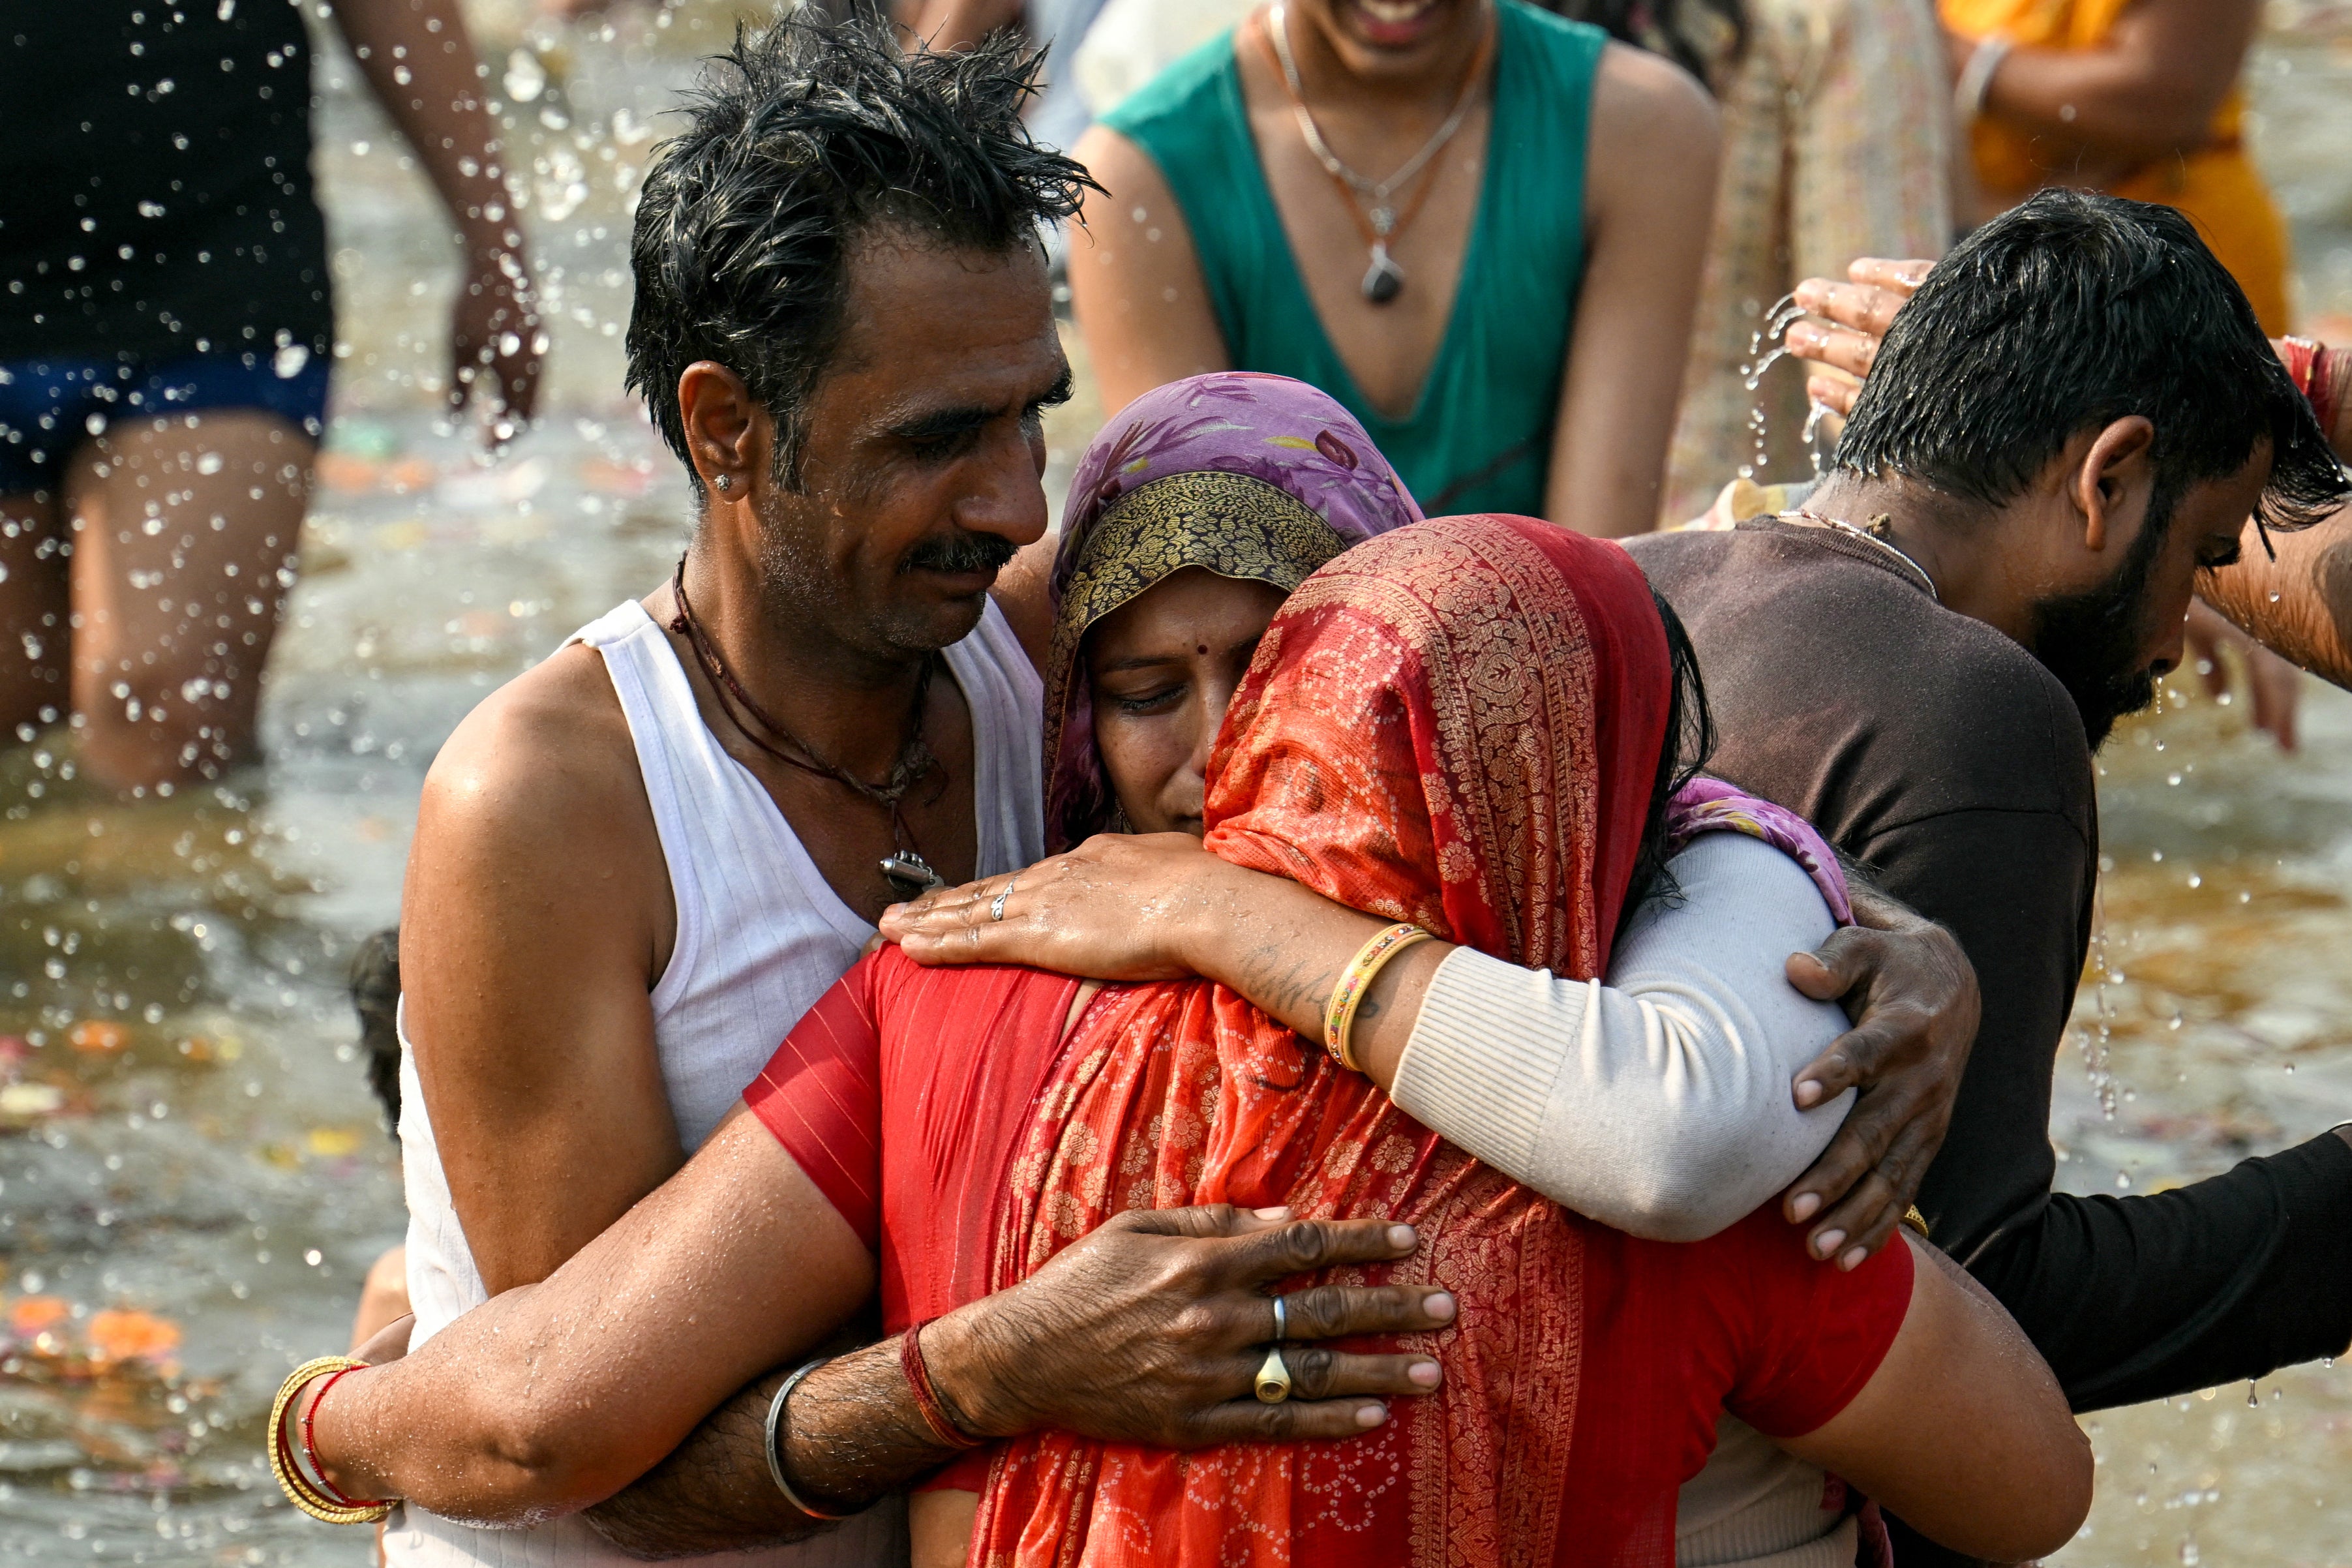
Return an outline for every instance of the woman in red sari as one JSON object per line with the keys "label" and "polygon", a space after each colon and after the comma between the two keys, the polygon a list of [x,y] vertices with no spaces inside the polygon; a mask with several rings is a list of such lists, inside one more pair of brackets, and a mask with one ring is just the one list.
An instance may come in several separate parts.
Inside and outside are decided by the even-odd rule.
{"label": "woman in red sari", "polygon": [[[2088,1470],[2054,1388],[1999,1310],[1896,1245],[1850,1273],[1818,1268],[1770,1212],[1692,1247],[1639,1242],[1575,1215],[1471,1160],[1241,996],[1203,980],[1092,989],[1035,970],[924,970],[888,949],[862,963],[799,1026],[746,1100],[862,1234],[878,1237],[887,1326],[900,1331],[1022,1279],[1122,1210],[1220,1202],[1412,1222],[1425,1244],[1388,1278],[1441,1282],[1459,1303],[1435,1395],[1396,1404],[1368,1438],[1328,1450],[1266,1444],[1178,1454],[1039,1434],[994,1453],[969,1544],[973,1563],[1670,1563],[1675,1488],[1704,1462],[1721,1409],[1874,1490],[1927,1532],[1986,1555],[2053,1546],[2078,1523]],[[1212,760],[1206,812],[1212,852],[1511,961],[1583,978],[1603,972],[1649,820],[1671,690],[1665,637],[1644,580],[1617,548],[1520,519],[1423,522],[1360,546],[1307,581],[1269,629]],[[879,1179],[836,1168],[839,1133],[807,1120],[820,1088],[845,1103],[880,1095]],[[959,1537],[951,1501],[917,1538]]]}

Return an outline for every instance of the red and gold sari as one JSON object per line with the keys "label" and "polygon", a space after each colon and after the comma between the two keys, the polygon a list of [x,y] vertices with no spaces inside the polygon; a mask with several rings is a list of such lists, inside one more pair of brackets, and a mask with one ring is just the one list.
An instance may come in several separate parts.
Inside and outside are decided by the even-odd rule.
{"label": "red and gold sari", "polygon": [[[1050,1433],[1021,1440],[1002,1456],[982,1509],[974,1563],[1554,1562],[1570,1531],[1592,1529],[1567,1510],[1584,1321],[1585,1222],[1471,1160],[1235,994],[1198,982],[1121,988],[1097,998],[1066,1043],[1014,1164],[993,1284],[1010,1286],[1121,1209],[1213,1202],[1293,1205],[1308,1216],[1384,1215],[1422,1226],[1424,1250],[1387,1278],[1443,1281],[1462,1303],[1441,1394],[1397,1403],[1384,1430],[1348,1445],[1233,1447],[1189,1456],[1124,1448]],[[1362,543],[1301,586],[1274,624],[1234,705],[1211,770],[1208,847],[1224,858],[1514,961],[1584,979],[1603,972],[1654,779],[1669,692],[1666,643],[1644,579],[1622,549],[1537,521],[1449,518]]]}
{"label": "red and gold sari", "polygon": [[[1843,1407],[1876,1368],[1908,1304],[1909,1253],[1894,1247],[1850,1274],[1811,1263],[1798,1234],[1768,1209],[1706,1243],[1643,1243],[1569,1213],[1463,1154],[1244,999],[1205,980],[1109,987],[1061,1035],[1076,982],[1024,968],[923,969],[890,947],[862,961],[796,1027],[745,1100],[878,1255],[886,1326],[893,1331],[1021,1280],[1118,1211],[1215,1202],[1412,1222],[1424,1238],[1413,1258],[1349,1279],[1436,1281],[1460,1300],[1453,1328],[1404,1342],[1443,1362],[1441,1391],[1391,1403],[1385,1426],[1344,1443],[1236,1445],[1181,1454],[1043,1432],[1003,1445],[988,1466],[971,1559],[977,1564],[1266,1568],[1285,1564],[1667,1567],[1677,1486],[1703,1465],[1724,1408],[1770,1436],[1806,1433]],[[1231,709],[1209,772],[1209,849],[1512,961],[1584,979],[1603,973],[1654,784],[1669,696],[1665,639],[1644,579],[1622,549],[1528,519],[1454,518],[1416,524],[1358,545],[1304,583],[1274,622]],[[971,1461],[945,1483],[981,1485]]]}

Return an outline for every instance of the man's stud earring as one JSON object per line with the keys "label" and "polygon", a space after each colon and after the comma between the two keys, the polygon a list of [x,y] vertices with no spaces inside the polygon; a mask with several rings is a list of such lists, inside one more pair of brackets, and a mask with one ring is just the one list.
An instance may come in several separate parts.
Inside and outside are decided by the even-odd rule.
{"label": "man's stud earring", "polygon": [[714,483],[717,489],[723,493],[730,490],[732,483],[731,477],[724,473],[714,477]]}

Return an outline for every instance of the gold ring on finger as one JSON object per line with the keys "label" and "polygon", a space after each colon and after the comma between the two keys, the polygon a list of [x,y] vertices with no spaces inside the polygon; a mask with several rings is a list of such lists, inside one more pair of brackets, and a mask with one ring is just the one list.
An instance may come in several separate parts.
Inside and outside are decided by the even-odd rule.
{"label": "gold ring on finger", "polygon": [[1277,1344],[1269,1348],[1266,1357],[1255,1374],[1255,1390],[1257,1399],[1266,1404],[1277,1404],[1286,1401],[1293,1392],[1292,1377],[1283,1356],[1281,1346]]}

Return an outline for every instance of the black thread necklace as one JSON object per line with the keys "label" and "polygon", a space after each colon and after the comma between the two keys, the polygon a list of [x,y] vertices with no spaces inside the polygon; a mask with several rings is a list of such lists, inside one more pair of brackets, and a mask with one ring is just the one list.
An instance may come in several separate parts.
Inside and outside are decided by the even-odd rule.
{"label": "black thread necklace", "polygon": [[[740,735],[763,754],[797,770],[832,781],[886,811],[893,831],[895,852],[878,863],[882,876],[903,900],[946,885],[925,857],[903,815],[903,800],[919,782],[937,772],[944,790],[947,770],[929,749],[921,733],[922,717],[938,655],[926,656],[919,677],[902,747],[888,780],[877,786],[827,760],[756,703],[731,671],[692,610],[684,584],[683,557],[672,581],[677,610],[668,629],[685,636],[712,685],[719,708]],[[763,730],[782,739],[801,755],[779,747],[745,721],[745,713]]]}

